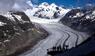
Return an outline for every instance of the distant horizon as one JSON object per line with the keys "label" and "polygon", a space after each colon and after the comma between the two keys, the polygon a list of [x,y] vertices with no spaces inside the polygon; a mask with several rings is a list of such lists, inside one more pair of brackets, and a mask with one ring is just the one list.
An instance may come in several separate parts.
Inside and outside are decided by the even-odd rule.
{"label": "distant horizon", "polygon": [[32,3],[38,5],[44,2],[50,3],[48,4],[54,3],[59,6],[72,7],[81,7],[86,5],[87,4],[95,4],[95,0],[32,0]]}

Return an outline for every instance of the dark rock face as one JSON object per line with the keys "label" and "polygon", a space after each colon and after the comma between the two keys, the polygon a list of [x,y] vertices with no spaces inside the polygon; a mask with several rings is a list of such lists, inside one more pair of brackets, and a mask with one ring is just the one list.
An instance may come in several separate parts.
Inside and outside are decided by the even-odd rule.
{"label": "dark rock face", "polygon": [[89,8],[85,9],[87,8],[77,9],[73,9],[64,16],[61,20],[62,23],[65,24],[70,27],[77,30],[81,31],[90,32],[94,32],[95,30],[95,26],[94,28],[95,24],[95,12],[93,15],[93,13],[95,10],[95,8],[93,7],[91,8]]}
{"label": "dark rock face", "polygon": [[15,32],[14,26],[15,26],[13,22],[6,17],[5,17],[1,15],[0,16],[0,22],[2,22],[6,24],[2,26],[0,26],[0,34],[1,32],[0,37],[0,41],[1,39],[2,38],[8,38],[8,36],[12,36]]}
{"label": "dark rock face", "polygon": [[[8,38],[12,37],[15,33],[21,31],[21,30],[26,31],[30,28],[34,27],[33,26],[33,25],[27,15],[23,12],[16,12],[14,13],[15,12],[11,13],[11,14],[15,21],[13,21],[7,17],[6,17],[2,15],[0,15],[0,22],[5,23],[1,26],[0,27],[0,34],[1,32],[0,37],[0,41],[1,39],[2,38]],[[15,15],[20,15],[21,16],[21,20],[23,21],[19,21],[18,18],[17,19]]]}
{"label": "dark rock face", "polygon": [[54,18],[58,18],[59,17],[58,12],[55,12],[53,16]]}
{"label": "dark rock face", "polygon": [[30,20],[28,16],[23,12],[18,12],[20,11],[16,12],[11,13],[13,14],[20,15],[21,16],[21,20],[22,19],[25,21],[29,21],[30,23]]}
{"label": "dark rock face", "polygon": [[[33,27],[33,25],[27,15],[23,12],[14,12],[16,13],[11,13],[11,14],[14,18],[17,23],[18,26],[23,30],[28,30],[28,29]],[[21,20],[23,21],[19,21],[15,16],[16,15],[20,15],[21,16]]]}
{"label": "dark rock face", "polygon": [[44,29],[39,26],[41,25],[39,25],[35,23],[35,24],[31,22],[27,15],[23,12],[8,12],[10,13],[6,16],[7,15],[0,15],[0,56],[6,56],[7,55],[12,56],[16,56],[18,54],[23,52],[27,50],[31,47],[32,47],[36,44],[37,44],[38,41],[45,38],[48,34]]}

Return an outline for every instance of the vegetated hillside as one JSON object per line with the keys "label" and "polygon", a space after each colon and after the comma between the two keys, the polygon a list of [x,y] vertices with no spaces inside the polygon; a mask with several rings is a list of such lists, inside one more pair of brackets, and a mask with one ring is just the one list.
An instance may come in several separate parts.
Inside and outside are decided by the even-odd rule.
{"label": "vegetated hillside", "polygon": [[87,7],[79,9],[73,9],[66,14],[61,20],[62,23],[72,28],[80,31],[89,32],[95,32],[95,7],[89,6],[91,7]]}
{"label": "vegetated hillside", "polygon": [[40,27],[41,26],[35,23],[32,23],[28,17],[24,12],[9,12],[5,14],[0,14],[0,56],[3,56],[15,54],[15,55],[28,49],[30,48],[28,47],[33,47],[38,41],[44,38],[48,35],[46,31]]}

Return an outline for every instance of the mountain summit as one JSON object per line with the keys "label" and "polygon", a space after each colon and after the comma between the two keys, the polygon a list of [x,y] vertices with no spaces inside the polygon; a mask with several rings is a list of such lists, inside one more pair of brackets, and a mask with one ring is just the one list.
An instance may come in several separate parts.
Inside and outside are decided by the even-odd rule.
{"label": "mountain summit", "polygon": [[69,11],[70,11],[70,9],[66,9],[56,5],[55,3],[49,4],[46,2],[44,2],[42,3],[36,7],[33,7],[32,11],[31,9],[26,10],[27,13],[25,13],[30,15],[29,13],[30,13],[31,10],[31,16],[32,15],[39,18],[51,19],[55,19],[61,17]]}

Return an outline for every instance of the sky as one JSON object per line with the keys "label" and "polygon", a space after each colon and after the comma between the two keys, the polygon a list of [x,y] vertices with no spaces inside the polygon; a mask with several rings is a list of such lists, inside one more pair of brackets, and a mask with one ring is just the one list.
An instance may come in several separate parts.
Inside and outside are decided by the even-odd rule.
{"label": "sky", "polygon": [[32,0],[0,0],[0,12],[4,12],[12,10],[22,11],[28,9],[26,8],[31,8],[32,2],[30,5],[30,1]]}
{"label": "sky", "polygon": [[94,4],[95,2],[95,0],[32,0],[32,3],[35,4],[39,4],[43,2],[48,2],[49,4],[54,3],[60,6],[70,7],[74,7],[83,6],[87,4],[87,3],[92,4]]}
{"label": "sky", "polygon": [[[65,7],[77,7],[77,6],[84,6],[85,4],[90,3],[90,4],[95,4],[95,0],[0,0],[0,11],[9,11],[9,10],[15,9],[15,10],[21,10],[22,11],[22,10],[26,10],[27,8],[32,8],[30,6],[32,6],[32,3],[36,5],[42,4],[41,3],[46,2],[48,3],[51,4],[51,3],[54,3],[60,6],[65,6]],[[31,2],[33,2],[31,3]],[[78,2],[77,2],[78,1]]]}

